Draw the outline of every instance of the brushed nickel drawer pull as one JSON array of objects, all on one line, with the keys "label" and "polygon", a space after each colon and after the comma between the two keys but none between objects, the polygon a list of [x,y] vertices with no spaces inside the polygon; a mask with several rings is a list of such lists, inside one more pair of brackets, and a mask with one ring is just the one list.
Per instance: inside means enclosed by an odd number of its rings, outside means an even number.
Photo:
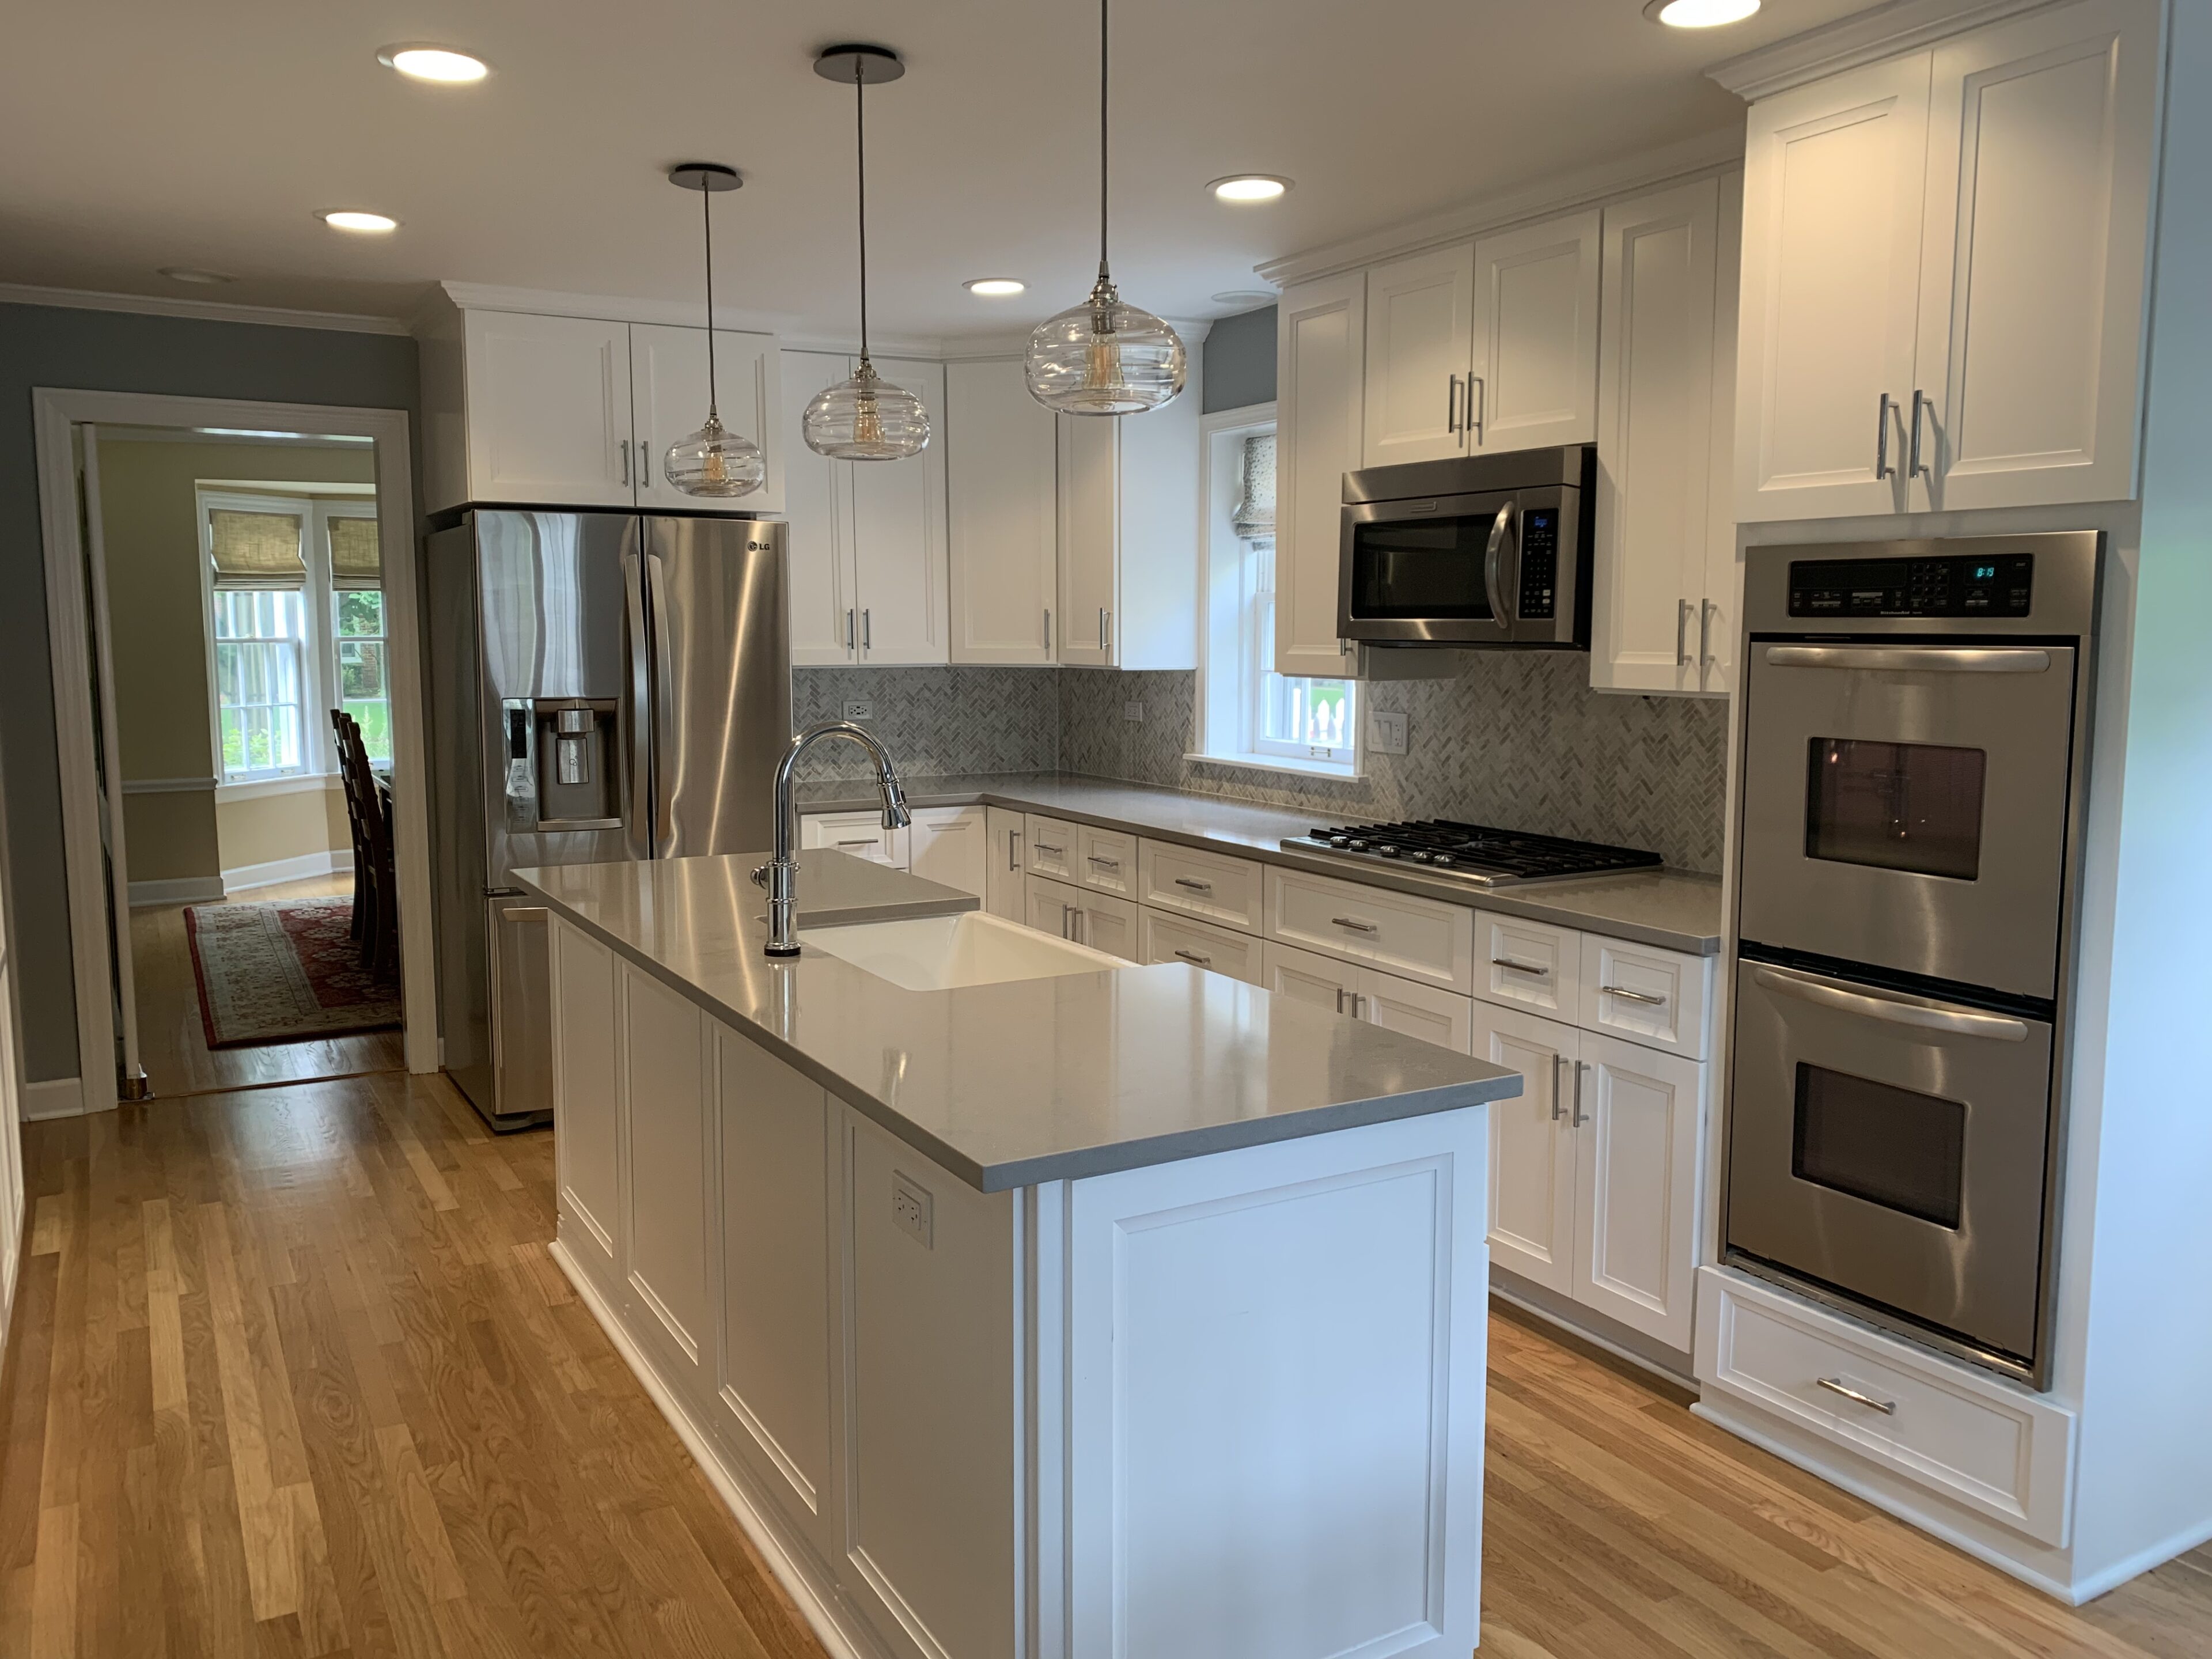
[{"label": "brushed nickel drawer pull", "polygon": [[1601,986],[1601,994],[1646,1006],[1664,1006],[1668,1000],[1664,996],[1650,994],[1623,988]]},{"label": "brushed nickel drawer pull", "polygon": [[1589,1062],[1572,1061],[1574,1079],[1571,1127],[1579,1128],[1591,1119],[1583,1111],[1583,1076],[1589,1068]]},{"label": "brushed nickel drawer pull", "polygon": [[1562,1087],[1559,1074],[1560,1067],[1568,1063],[1564,1054],[1554,1054],[1553,1063],[1553,1098],[1550,1111],[1550,1120],[1556,1121],[1566,1115],[1563,1102],[1565,1092]]},{"label": "brushed nickel drawer pull", "polygon": [[1330,919],[1333,925],[1352,931],[1368,934],[1374,934],[1379,932],[1377,925],[1353,918],[1342,916],[1334,916]]},{"label": "brushed nickel drawer pull", "polygon": [[1881,1401],[1847,1385],[1838,1378],[1816,1378],[1816,1386],[1842,1396],[1856,1403],[1886,1415],[1895,1415],[1896,1402]]},{"label": "brushed nickel drawer pull", "polygon": [[1032,839],[1032,847],[1036,852],[1050,854],[1056,857],[1064,854],[1064,848],[1058,845],[1046,843]]},{"label": "brushed nickel drawer pull", "polygon": [[1209,894],[1212,891],[1212,884],[1207,881],[1185,877],[1173,878],[1173,884],[1201,893]]},{"label": "brushed nickel drawer pull", "polygon": [[1212,957],[1186,950],[1177,949],[1171,953],[1176,957],[1201,967],[1210,968],[1212,964]]},{"label": "brushed nickel drawer pull", "polygon": [[1550,976],[1551,970],[1548,967],[1527,963],[1516,959],[1499,957],[1490,959],[1492,965],[1540,978]]},{"label": "brushed nickel drawer pull", "polygon": [[1088,861],[1091,866],[1118,871],[1121,866],[1120,860],[1097,855],[1089,855]]}]

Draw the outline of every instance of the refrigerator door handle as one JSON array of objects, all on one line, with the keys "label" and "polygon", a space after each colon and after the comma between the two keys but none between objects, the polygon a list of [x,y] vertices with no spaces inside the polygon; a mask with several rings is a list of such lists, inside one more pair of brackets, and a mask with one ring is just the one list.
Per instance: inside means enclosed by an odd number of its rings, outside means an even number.
[{"label": "refrigerator door handle", "polygon": [[653,751],[651,701],[652,653],[647,639],[643,568],[645,555],[627,555],[623,562],[625,592],[625,661],[629,708],[621,730],[624,777],[623,799],[626,839],[631,854],[640,857],[652,856],[652,817],[650,801],[650,775]]},{"label": "refrigerator door handle", "polygon": [[650,720],[653,762],[652,771],[652,857],[671,857],[674,845],[673,783],[672,769],[661,763],[663,756],[671,751],[673,734],[665,729],[673,718],[672,651],[669,637],[668,605],[664,563],[659,556],[648,553],[643,557],[647,586],[647,614],[652,666]]}]

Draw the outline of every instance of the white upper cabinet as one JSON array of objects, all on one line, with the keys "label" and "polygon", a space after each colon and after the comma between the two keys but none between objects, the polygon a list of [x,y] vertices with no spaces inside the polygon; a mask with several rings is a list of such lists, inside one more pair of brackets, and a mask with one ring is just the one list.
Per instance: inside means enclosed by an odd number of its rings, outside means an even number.
[{"label": "white upper cabinet", "polygon": [[1915,394],[1925,396],[1917,453],[1923,470],[1911,480],[1916,511],[2118,500],[2133,495],[2160,20],[2150,0],[2090,0],[1995,25],[1937,46],[1933,54]]},{"label": "white upper cabinet", "polygon": [[1488,453],[1589,441],[1596,437],[1601,215],[1592,210],[1479,239],[1473,247],[1474,338],[1471,369],[1460,413],[1469,453]]},{"label": "white upper cabinet", "polygon": [[767,470],[762,488],[748,495],[721,501],[688,496],[668,482],[664,461],[670,445],[702,428],[710,403],[707,333],[704,329],[665,325],[629,325],[629,369],[636,502],[641,508],[697,510],[720,507],[747,513],[783,512],[783,447],[779,429],[781,354],[772,336],[718,330],[714,337],[716,400],[725,428],[760,444]]},{"label": "white upper cabinet", "polygon": [[1599,419],[1591,678],[1598,689],[1651,692],[1699,691],[1712,653],[1714,610],[1705,602],[1711,544],[1720,537],[1733,544],[1733,522],[1711,498],[1713,443],[1717,338],[1734,319],[1717,317],[1722,199],[1721,179],[1707,178],[1605,210],[1603,223],[1603,349],[1598,380]]},{"label": "white upper cabinet", "polygon": [[886,360],[878,365],[880,374],[921,397],[939,433],[920,454],[896,461],[862,463],[828,460],[805,447],[800,427],[805,409],[820,390],[850,375],[854,361],[840,354],[787,352],[781,368],[786,508],[789,520],[789,580],[793,665],[944,663],[949,659],[943,378],[939,364]]},{"label": "white upper cabinet", "polygon": [[1051,631],[1056,601],[1057,533],[1054,416],[1030,395],[1020,359],[955,362],[946,366],[944,436],[949,478],[951,661],[969,664],[1045,664],[1053,660]]},{"label": "white upper cabinet", "polygon": [[581,319],[471,311],[463,317],[465,371],[461,415],[465,447],[465,489],[453,501],[534,505],[629,507],[634,505],[629,325]]},{"label": "white upper cabinet", "polygon": [[1118,419],[1058,416],[1058,448],[1059,587],[1062,612],[1057,620],[1054,649],[1058,661],[1083,665],[1114,666],[1115,613],[1117,610],[1118,514],[1121,454]]},{"label": "white upper cabinet", "polygon": [[1356,656],[1342,650],[1338,635],[1341,475],[1361,466],[1366,278],[1361,272],[1298,284],[1283,293],[1278,305],[1277,338],[1278,403],[1275,637],[1274,671],[1283,675],[1337,678],[1356,672]]},{"label": "white upper cabinet", "polygon": [[1394,260],[1366,273],[1364,435],[1360,466],[1372,466],[1451,458],[1467,453],[1467,384],[1473,353],[1475,249],[1469,243]]},{"label": "white upper cabinet", "polygon": [[1756,104],[1749,112],[1737,442],[1737,515],[1750,520],[2094,501],[2133,495],[2160,21],[2157,0],[2083,0],[1972,30],[1929,48],[1789,90]]},{"label": "white upper cabinet", "polygon": [[1744,521],[1895,512],[1905,507],[1904,419],[1897,398],[1910,389],[1914,347],[1929,64],[1923,53],[1855,70],[1756,104],[1748,117],[1739,380],[1737,516]]},{"label": "white upper cabinet", "polygon": [[1198,526],[1201,454],[1200,364],[1194,355],[1185,390],[1170,404],[1145,414],[1118,417],[1058,416],[1058,612],[1054,618],[1054,659],[1065,664],[1143,670],[1193,669],[1197,665]]}]

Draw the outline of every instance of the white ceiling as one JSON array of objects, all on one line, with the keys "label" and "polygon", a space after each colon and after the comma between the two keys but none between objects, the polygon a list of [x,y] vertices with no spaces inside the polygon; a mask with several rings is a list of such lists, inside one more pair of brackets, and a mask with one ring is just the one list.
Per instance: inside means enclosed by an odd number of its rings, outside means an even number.
[{"label": "white ceiling", "polygon": [[[0,281],[404,317],[436,278],[648,299],[697,295],[697,198],[664,182],[667,165],[696,157],[738,166],[746,187],[715,201],[720,301],[830,331],[848,327],[854,301],[852,94],[814,76],[813,53],[845,38],[884,43],[907,58],[907,77],[870,94],[872,319],[884,335],[959,337],[1022,326],[1080,299],[1095,264],[1097,13],[1091,0],[945,0],[927,9],[867,0],[368,0],[338,6],[274,0],[75,0],[13,8],[0,62]],[[1115,9],[1114,270],[1127,299],[1171,316],[1219,315],[1212,293],[1255,288],[1255,264],[1558,173],[1733,125],[1741,106],[1702,76],[1708,64],[1862,8],[1865,0],[1773,0],[1750,22],[1707,33],[1660,29],[1629,0],[1120,0]],[[376,49],[398,40],[435,40],[480,52],[496,72],[476,88],[423,87],[379,66]],[[1273,206],[1231,208],[1203,191],[1208,179],[1242,169],[1290,175],[1297,188]],[[399,232],[375,240],[329,231],[313,213],[361,206],[401,218]],[[1029,282],[1027,295],[991,303],[965,294],[963,279],[1004,273]],[[155,274],[161,265],[210,266],[240,279],[224,287],[185,287]]]}]

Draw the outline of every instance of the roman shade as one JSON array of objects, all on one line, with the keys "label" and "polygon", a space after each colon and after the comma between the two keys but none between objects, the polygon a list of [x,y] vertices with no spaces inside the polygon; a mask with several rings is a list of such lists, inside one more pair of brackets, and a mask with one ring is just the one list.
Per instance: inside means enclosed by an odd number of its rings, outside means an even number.
[{"label": "roman shade", "polygon": [[381,587],[380,557],[377,520],[368,517],[331,517],[327,520],[332,585],[338,589],[377,589]]},{"label": "roman shade", "polygon": [[209,514],[210,550],[216,589],[290,590],[304,588],[307,574],[302,550],[302,518],[296,514],[216,509]]}]

